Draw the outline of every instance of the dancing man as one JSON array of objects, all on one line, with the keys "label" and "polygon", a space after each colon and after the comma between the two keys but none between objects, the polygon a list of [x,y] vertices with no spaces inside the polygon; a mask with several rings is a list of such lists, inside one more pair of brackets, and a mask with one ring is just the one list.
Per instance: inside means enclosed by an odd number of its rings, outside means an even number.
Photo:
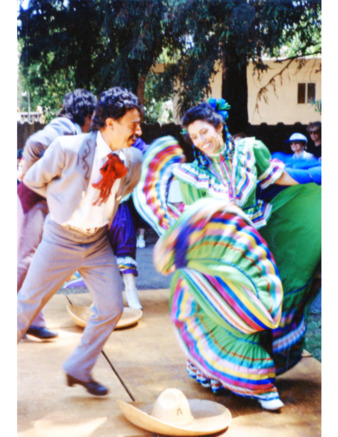
[{"label": "dancing man", "polygon": [[49,210],[45,223],[42,240],[35,253],[22,287],[18,295],[18,342],[22,338],[36,315],[76,269],[82,276],[93,299],[90,318],[85,328],[79,345],[64,364],[67,385],[80,384],[92,395],[104,395],[108,393],[108,389],[94,380],[91,373],[104,344],[120,319],[123,311],[122,284],[118,267],[110,244],[107,237],[107,229],[112,221],[121,199],[134,189],[139,180],[143,153],[131,146],[142,133],[140,125],[143,112],[143,108],[136,96],[128,90],[116,87],[101,93],[94,112],[90,133],[74,136],[60,136],[48,148],[42,158],[35,163],[26,173],[23,183],[40,195],[46,197]]}]

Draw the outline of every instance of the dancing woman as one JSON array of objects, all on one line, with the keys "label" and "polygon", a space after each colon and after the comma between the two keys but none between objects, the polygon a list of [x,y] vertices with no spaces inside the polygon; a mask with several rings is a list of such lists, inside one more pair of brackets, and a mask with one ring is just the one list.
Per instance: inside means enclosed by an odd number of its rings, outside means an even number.
[{"label": "dancing woman", "polygon": [[[254,138],[245,138],[234,144],[225,124],[228,108],[225,101],[212,99],[191,109],[183,116],[182,123],[193,144],[195,158],[192,163],[186,163],[182,150],[173,137],[160,138],[152,144],[145,155],[141,179],[137,189],[138,210],[161,236],[154,250],[154,264],[164,274],[175,272],[171,281],[170,312],[179,342],[187,358],[187,373],[205,386],[210,386],[214,392],[227,389],[238,395],[257,399],[263,408],[270,410],[280,409],[283,405],[275,385],[276,376],[295,365],[301,358],[302,345],[306,328],[304,312],[313,290],[311,286],[320,261],[320,187],[312,183],[301,185],[287,173],[282,161],[272,160],[267,146]],[[170,185],[174,179],[179,181],[184,209],[167,203]],[[273,185],[280,185],[283,189],[267,203],[257,197],[256,193],[264,190]]]}]

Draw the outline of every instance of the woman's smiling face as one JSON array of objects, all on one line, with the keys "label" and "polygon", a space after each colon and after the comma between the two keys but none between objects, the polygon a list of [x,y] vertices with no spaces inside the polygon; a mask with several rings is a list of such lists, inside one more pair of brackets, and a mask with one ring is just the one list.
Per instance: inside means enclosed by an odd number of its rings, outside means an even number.
[{"label": "woman's smiling face", "polygon": [[187,128],[188,133],[194,145],[203,153],[209,156],[219,152],[223,144],[222,132],[223,126],[221,122],[217,128],[208,122],[203,120],[196,120],[190,124]]}]

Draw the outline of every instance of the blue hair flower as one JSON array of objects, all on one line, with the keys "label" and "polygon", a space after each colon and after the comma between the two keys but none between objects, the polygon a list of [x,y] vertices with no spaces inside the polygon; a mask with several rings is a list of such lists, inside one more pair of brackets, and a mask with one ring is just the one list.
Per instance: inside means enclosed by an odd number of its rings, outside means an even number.
[{"label": "blue hair flower", "polygon": [[217,110],[217,100],[214,98],[209,98],[208,103],[212,106],[215,111]]},{"label": "blue hair flower", "polygon": [[226,100],[222,98],[218,99],[214,98],[210,98],[209,97],[208,102],[216,112],[222,116],[224,123],[228,118],[229,116],[228,111],[231,107],[226,101]]},{"label": "blue hair flower", "polygon": [[217,111],[218,114],[222,115],[224,121],[226,121],[228,119],[229,115],[227,111],[221,110],[222,111]]}]

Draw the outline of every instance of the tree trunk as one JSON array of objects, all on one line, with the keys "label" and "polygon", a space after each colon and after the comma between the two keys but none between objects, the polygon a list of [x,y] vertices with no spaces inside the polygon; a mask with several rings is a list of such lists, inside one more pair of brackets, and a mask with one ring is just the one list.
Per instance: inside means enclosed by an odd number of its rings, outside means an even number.
[{"label": "tree trunk", "polygon": [[140,75],[138,79],[137,94],[138,99],[139,99],[141,104],[144,105],[144,95],[145,89],[146,75]]},{"label": "tree trunk", "polygon": [[223,68],[222,91],[222,97],[230,104],[231,108],[229,111],[229,118],[227,122],[228,127],[231,134],[245,131],[248,126],[248,92],[247,88],[246,57],[240,57],[233,52],[232,50],[227,48],[224,52],[223,57]]}]

